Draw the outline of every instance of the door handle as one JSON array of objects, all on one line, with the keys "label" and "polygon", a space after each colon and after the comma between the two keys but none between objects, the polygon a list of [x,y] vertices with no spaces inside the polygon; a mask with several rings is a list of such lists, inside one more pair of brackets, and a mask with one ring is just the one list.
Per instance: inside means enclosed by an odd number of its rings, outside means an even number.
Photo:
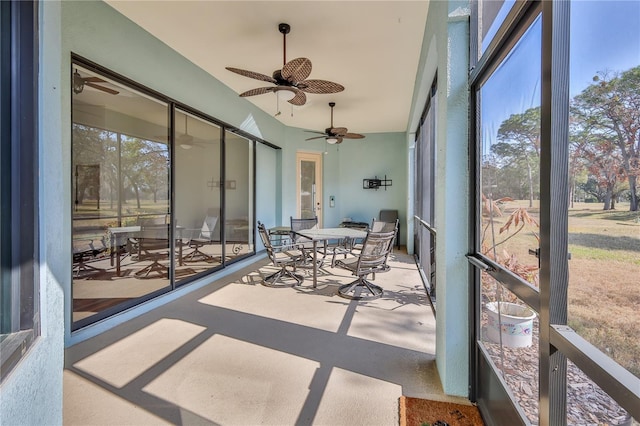
[{"label": "door handle", "polygon": [[536,248],[535,250],[533,249],[528,249],[528,253],[531,255],[535,256],[538,260],[538,268],[540,268],[540,248]]}]

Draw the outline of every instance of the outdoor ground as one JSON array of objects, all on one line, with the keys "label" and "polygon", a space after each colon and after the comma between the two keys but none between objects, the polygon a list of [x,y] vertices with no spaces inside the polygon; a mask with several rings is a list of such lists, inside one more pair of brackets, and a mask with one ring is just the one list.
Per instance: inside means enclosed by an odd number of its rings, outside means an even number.
[{"label": "outdoor ground", "polygon": [[[603,211],[601,203],[575,203],[569,211],[569,250],[571,257],[569,261],[568,322],[578,333],[640,378],[640,341],[637,337],[640,333],[640,261],[640,212],[629,212],[629,203],[617,203],[614,211]],[[500,233],[500,229],[508,222],[509,215],[518,208],[525,208],[528,214],[537,221],[539,216],[538,201],[534,202],[534,208],[529,208],[527,201],[521,200],[502,204],[503,216],[496,217],[492,234],[490,226],[485,233],[485,242],[508,240],[496,247],[496,253],[505,263],[507,254],[516,256],[509,261],[519,266],[535,267],[538,260],[527,251],[540,246],[534,234],[538,232],[537,224],[527,224],[517,235],[511,236],[520,225],[515,226],[515,220],[508,229]]]}]

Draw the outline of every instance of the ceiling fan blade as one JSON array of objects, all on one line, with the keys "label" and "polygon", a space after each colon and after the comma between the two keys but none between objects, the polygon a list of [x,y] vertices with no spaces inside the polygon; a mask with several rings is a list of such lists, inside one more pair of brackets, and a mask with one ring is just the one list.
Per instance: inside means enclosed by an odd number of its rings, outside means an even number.
[{"label": "ceiling fan blade", "polygon": [[252,89],[242,93],[238,96],[243,97],[245,97],[264,94],[267,93],[272,92],[277,88],[273,87],[262,87],[260,88]]},{"label": "ceiling fan blade", "polygon": [[313,131],[305,130],[305,132],[313,133],[316,134],[327,135],[327,133],[325,132]]},{"label": "ceiling fan blade", "polygon": [[283,68],[281,72],[282,77],[286,80],[292,83],[300,82],[306,79],[310,75],[312,68],[312,64],[310,60],[306,58],[296,58],[286,63]]},{"label": "ceiling fan blade", "polygon": [[296,89],[292,90],[296,93],[295,97],[288,101],[290,104],[300,106],[305,104],[306,102],[306,95],[300,90]]},{"label": "ceiling fan blade", "polygon": [[330,133],[336,136],[343,136],[347,133],[348,129],[343,127],[338,127],[340,128],[332,128],[330,129]]},{"label": "ceiling fan blade", "polygon": [[315,94],[322,94],[335,93],[340,92],[344,90],[344,86],[330,81],[322,80],[316,80],[313,79],[309,80],[304,80],[299,83],[299,89],[305,92]]},{"label": "ceiling fan blade", "polygon": [[360,134],[354,133],[347,133],[341,136],[344,138],[349,139],[361,139],[365,137],[365,136]]},{"label": "ceiling fan blade", "polygon": [[325,135],[321,136],[313,137],[305,139],[305,141],[313,140],[317,139],[321,139],[327,137]]},{"label": "ceiling fan blade", "polygon": [[96,84],[85,81],[85,85],[93,88],[99,90],[103,91],[110,94],[115,95],[119,94],[119,92],[115,90],[105,87],[97,85]]},{"label": "ceiling fan blade", "polygon": [[264,81],[270,82],[275,84],[276,80],[272,77],[259,73],[231,67],[226,67],[226,69],[233,72],[243,76],[259,80]]},{"label": "ceiling fan blade", "polygon": [[337,137],[336,145],[337,144],[341,144],[343,141],[343,137]]}]

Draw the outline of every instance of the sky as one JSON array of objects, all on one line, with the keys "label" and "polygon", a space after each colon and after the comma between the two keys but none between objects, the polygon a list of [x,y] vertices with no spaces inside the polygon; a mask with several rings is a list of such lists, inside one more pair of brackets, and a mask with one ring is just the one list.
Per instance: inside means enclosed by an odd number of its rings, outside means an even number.
[{"label": "sky", "polygon": [[[570,87],[570,97],[579,94],[584,88],[593,83],[593,77],[600,71],[622,72],[640,64],[640,0],[607,1],[575,0],[571,2]],[[540,74],[541,18],[539,17],[503,63],[483,86],[482,108],[483,136],[486,146],[495,142],[500,123],[513,114],[519,113],[540,105]],[[503,9],[496,20],[504,19],[506,13]],[[514,2],[507,1],[504,7],[510,7]]]}]

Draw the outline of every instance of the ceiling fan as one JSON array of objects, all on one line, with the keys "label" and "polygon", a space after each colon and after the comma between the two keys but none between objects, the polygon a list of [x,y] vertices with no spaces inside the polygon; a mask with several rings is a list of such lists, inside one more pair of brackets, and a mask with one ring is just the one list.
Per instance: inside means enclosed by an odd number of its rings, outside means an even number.
[{"label": "ceiling fan", "polygon": [[276,85],[275,87],[261,87],[249,90],[240,94],[240,97],[254,96],[271,92],[287,97],[288,102],[294,105],[300,106],[305,104],[306,100],[305,92],[313,94],[324,94],[335,93],[345,90],[342,85],[329,81],[323,80],[307,79],[311,72],[312,68],[312,64],[310,60],[302,57],[286,62],[286,36],[290,31],[290,26],[284,22],[278,25],[279,32],[283,34],[283,68],[273,72],[272,77],[259,73],[231,67],[226,67],[226,69],[235,73],[251,78],[272,83]]},{"label": "ceiling fan", "polygon": [[97,83],[106,83],[107,81],[100,78],[92,76],[88,77],[82,77],[78,70],[76,69],[73,75],[72,86],[73,84],[73,91],[75,94],[79,94],[83,92],[85,86],[91,87],[98,90],[114,95],[120,94],[119,92],[110,88],[96,84]]},{"label": "ceiling fan", "polygon": [[322,135],[306,139],[307,141],[310,140],[322,138],[325,138],[326,142],[330,144],[338,144],[342,143],[343,139],[361,139],[365,137],[363,135],[355,133],[348,133],[348,129],[344,127],[333,128],[333,109],[335,105],[335,102],[330,102],[329,105],[331,108],[331,127],[326,128],[324,132],[310,131],[306,132],[314,133]]}]

